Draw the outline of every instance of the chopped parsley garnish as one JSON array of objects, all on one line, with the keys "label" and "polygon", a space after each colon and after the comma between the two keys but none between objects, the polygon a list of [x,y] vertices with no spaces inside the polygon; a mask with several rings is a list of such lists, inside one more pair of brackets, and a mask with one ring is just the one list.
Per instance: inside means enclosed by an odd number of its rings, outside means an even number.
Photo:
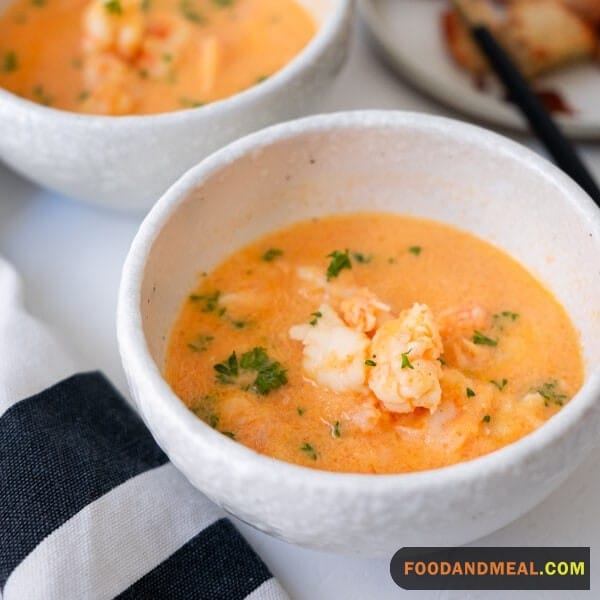
[{"label": "chopped parsley garnish", "polygon": [[217,382],[224,384],[234,384],[241,372],[255,373],[254,381],[243,388],[251,390],[260,395],[266,395],[271,391],[278,388],[287,383],[286,371],[279,362],[271,360],[263,347],[256,347],[251,350],[242,354],[239,360],[235,351],[223,362],[214,365],[214,369],[217,373]]},{"label": "chopped parsley garnish", "polygon": [[442,357],[441,357],[438,359],[440,363],[442,366],[446,366],[447,363],[446,362],[444,358]]},{"label": "chopped parsley garnish", "polygon": [[316,326],[318,322],[318,319],[322,317],[322,312],[318,311],[311,313],[311,316],[314,318],[310,321],[310,325],[312,326]]},{"label": "chopped parsley garnish", "polygon": [[334,437],[339,438],[341,435],[341,429],[340,422],[338,421],[336,421],[333,428],[332,432]]},{"label": "chopped parsley garnish", "polygon": [[13,51],[9,51],[4,53],[1,65],[1,71],[7,73],[16,71],[18,67],[18,61],[17,54]]},{"label": "chopped parsley garnish", "polygon": [[210,342],[214,340],[214,336],[205,334],[201,334],[197,336],[192,342],[188,343],[188,348],[194,352],[202,352],[206,351]]},{"label": "chopped parsley garnish", "polygon": [[377,364],[374,360],[370,359],[366,359],[368,360],[365,360],[365,365],[373,367],[377,365]]},{"label": "chopped parsley garnish", "polygon": [[372,255],[368,255],[358,252],[353,252],[352,256],[357,263],[365,264],[370,262],[372,259]]},{"label": "chopped parsley garnish", "polygon": [[183,17],[193,23],[202,24],[206,22],[205,18],[194,6],[193,0],[181,0],[179,4],[179,9]]},{"label": "chopped parsley garnish", "polygon": [[204,103],[200,101],[194,99],[182,97],[183,98],[179,98],[179,104],[185,108],[195,108],[203,106]]},{"label": "chopped parsley garnish", "polygon": [[269,248],[262,256],[262,260],[266,262],[271,262],[278,257],[282,256],[283,254],[283,250],[276,248]]},{"label": "chopped parsley garnish", "polygon": [[36,101],[43,105],[48,106],[52,105],[52,98],[46,93],[42,85],[36,85],[33,90],[33,94]]},{"label": "chopped parsley garnish", "polygon": [[237,320],[231,320],[231,325],[236,329],[243,329],[249,325],[250,323],[249,321]]},{"label": "chopped parsley garnish", "polygon": [[297,407],[297,413],[299,416],[303,416],[305,412],[305,408],[301,407]]},{"label": "chopped parsley garnish", "polygon": [[568,398],[566,394],[562,393],[559,389],[558,381],[555,380],[551,380],[534,389],[533,391],[539,393],[544,398],[546,407],[552,402],[561,407]]},{"label": "chopped parsley garnish", "polygon": [[[205,294],[201,295],[197,294],[192,294],[188,297],[191,302],[200,303],[201,305],[201,311],[205,313],[210,313],[215,311],[218,305],[219,300],[221,293],[219,289],[211,294]],[[219,312],[219,316],[223,315],[225,311],[221,312],[224,308],[223,306]]]},{"label": "chopped parsley garnish", "polygon": [[213,428],[216,429],[218,425],[219,421],[219,417],[216,415],[213,414],[209,416],[208,424]]},{"label": "chopped parsley garnish", "polygon": [[123,11],[120,0],[105,0],[104,5],[106,11],[112,14],[116,14],[121,15]]},{"label": "chopped parsley garnish", "polygon": [[31,0],[31,4],[34,6],[39,7],[45,6],[46,2],[46,0]]},{"label": "chopped parsley garnish", "polygon": [[471,388],[467,387],[466,390],[466,394],[468,398],[474,397],[476,395],[474,391]]},{"label": "chopped parsley garnish", "polygon": [[485,345],[495,347],[499,343],[495,340],[485,335],[481,332],[475,329],[472,339],[473,343],[480,345]]},{"label": "chopped parsley garnish", "polygon": [[213,368],[217,373],[217,382],[224,384],[232,384],[239,373],[239,368],[238,359],[235,351],[224,361],[213,366]]},{"label": "chopped parsley garnish", "polygon": [[316,451],[310,443],[306,442],[300,447],[301,451],[307,454],[307,456],[316,461],[318,456]]},{"label": "chopped parsley garnish", "polygon": [[262,75],[256,78],[258,79],[255,80],[255,84],[258,84],[262,83],[268,79],[270,77],[267,75]]},{"label": "chopped parsley garnish", "polygon": [[418,256],[420,255],[422,251],[422,247],[420,246],[412,246],[408,248],[409,252],[416,256]]},{"label": "chopped parsley garnish", "polygon": [[491,421],[491,416],[488,414],[484,416],[482,420],[485,423],[490,423]]},{"label": "chopped parsley garnish", "polygon": [[504,379],[500,380],[491,380],[490,383],[494,385],[498,390],[502,391],[505,387],[507,385],[508,381],[507,379]]},{"label": "chopped parsley garnish", "polygon": [[232,6],[235,0],[213,0],[213,3],[219,7],[228,7]]},{"label": "chopped parsley garnish", "polygon": [[391,257],[387,259],[388,264],[396,264],[397,262],[396,258],[392,257]]},{"label": "chopped parsley garnish", "polygon": [[162,60],[165,62],[171,62],[173,59],[173,55],[169,53],[164,53],[162,56]]},{"label": "chopped parsley garnish", "polygon": [[149,72],[145,69],[140,69],[138,72],[139,77],[143,79],[147,79],[149,76]]},{"label": "chopped parsley garnish", "polygon": [[505,310],[500,312],[493,315],[494,324],[500,331],[504,331],[504,325],[507,321],[510,322],[514,322],[520,317],[519,313],[514,312]]},{"label": "chopped parsley garnish", "polygon": [[234,432],[228,431],[222,431],[221,433],[226,436],[234,440],[236,439],[236,436]]},{"label": "chopped parsley garnish", "polygon": [[151,6],[151,0],[141,0],[140,5],[140,7],[143,12],[147,12],[150,10]]},{"label": "chopped parsley garnish", "polygon": [[401,368],[403,369],[407,368],[412,369],[414,369],[414,367],[410,361],[408,355],[409,354],[411,350],[407,351],[409,352],[403,353],[401,355],[402,359]]},{"label": "chopped parsley garnish", "polygon": [[77,100],[80,102],[82,102],[86,100],[90,96],[90,92],[87,90],[82,90],[78,95]]},{"label": "chopped parsley garnish", "polygon": [[352,266],[348,249],[343,252],[335,250],[327,256],[327,257],[332,259],[327,270],[327,279],[328,281],[338,276],[341,270],[346,269],[352,269]]}]

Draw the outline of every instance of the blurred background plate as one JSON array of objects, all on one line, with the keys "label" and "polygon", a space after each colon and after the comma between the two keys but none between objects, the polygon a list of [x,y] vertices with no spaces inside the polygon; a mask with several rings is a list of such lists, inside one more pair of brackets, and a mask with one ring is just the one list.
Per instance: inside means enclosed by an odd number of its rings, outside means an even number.
[{"label": "blurred background plate", "polygon": [[[527,131],[528,127],[518,111],[505,100],[500,85],[489,76],[482,89],[476,84],[473,77],[456,66],[446,50],[442,26],[443,13],[449,8],[449,0],[360,0],[361,13],[375,42],[399,74],[422,92],[451,107],[480,121],[520,131]],[[555,114],[556,119],[569,136],[580,139],[600,139],[600,64],[589,64],[572,66],[536,80],[535,90],[556,93],[572,110],[572,114]]]}]

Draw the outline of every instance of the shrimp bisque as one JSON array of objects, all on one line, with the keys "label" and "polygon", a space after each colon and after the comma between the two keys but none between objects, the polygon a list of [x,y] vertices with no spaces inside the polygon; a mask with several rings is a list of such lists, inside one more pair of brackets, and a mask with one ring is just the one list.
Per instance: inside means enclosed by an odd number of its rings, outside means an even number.
[{"label": "shrimp bisque", "polygon": [[202,274],[197,290],[189,296],[173,328],[166,355],[165,374],[170,385],[196,415],[222,433],[259,452],[288,462],[333,471],[372,473],[398,473],[430,469],[469,460],[505,446],[538,428],[560,410],[583,384],[583,365],[578,336],[563,308],[549,292],[512,258],[480,239],[440,223],[389,214],[353,214],[299,223],[271,234],[234,253],[209,274]]},{"label": "shrimp bisque", "polygon": [[227,97],[260,83],[287,64],[309,42],[316,30],[315,21],[295,0],[15,0],[0,13],[0,87],[41,104],[76,112],[110,115],[149,114],[192,108]]}]

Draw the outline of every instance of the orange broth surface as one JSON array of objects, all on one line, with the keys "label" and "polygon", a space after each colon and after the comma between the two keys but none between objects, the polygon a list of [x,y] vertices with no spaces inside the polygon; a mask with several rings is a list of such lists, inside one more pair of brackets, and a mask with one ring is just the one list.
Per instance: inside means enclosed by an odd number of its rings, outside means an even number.
[{"label": "orange broth surface", "polygon": [[[507,254],[470,234],[436,222],[388,214],[355,214],[310,220],[273,233],[232,254],[212,272],[201,276],[197,289],[186,300],[172,330],[166,355],[165,376],[175,392],[197,416],[223,433],[261,453],[304,466],[333,471],[368,473],[401,473],[442,467],[484,455],[523,437],[552,417],[581,388],[584,370],[578,335],[565,311],[548,290]],[[328,293],[298,276],[307,267],[325,278],[335,250],[351,261],[326,283],[342,289],[367,289],[391,308],[385,319],[392,319],[416,303],[426,304],[441,324],[444,314],[447,324],[441,331],[443,350],[439,358],[441,401],[434,411],[420,406],[403,413],[388,410],[370,390],[333,392],[303,372],[303,343],[290,338],[290,329],[298,323],[318,327],[319,309]],[[256,384],[260,368],[252,370],[255,348],[262,348],[267,357],[266,386]],[[475,323],[460,318],[475,307],[483,321]],[[366,356],[365,375],[379,358]],[[230,369],[233,351],[237,368],[235,377]]]},{"label": "orange broth surface", "polygon": [[0,12],[0,87],[41,104],[76,112],[113,115],[158,113],[194,107],[230,96],[262,82],[284,66],[299,53],[315,34],[316,25],[311,15],[295,0],[16,0]]}]

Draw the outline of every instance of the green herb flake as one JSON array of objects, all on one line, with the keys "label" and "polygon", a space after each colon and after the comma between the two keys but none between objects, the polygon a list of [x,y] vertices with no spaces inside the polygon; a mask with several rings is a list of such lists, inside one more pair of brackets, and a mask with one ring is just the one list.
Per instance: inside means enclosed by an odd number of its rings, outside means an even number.
[{"label": "green herb flake", "polygon": [[122,15],[123,11],[120,0],[105,0],[104,4],[105,10],[111,14]]},{"label": "green herb flake", "polygon": [[481,332],[475,329],[472,339],[473,343],[480,345],[485,345],[493,347],[497,346],[498,342],[492,338],[488,337]]},{"label": "green herb flake", "polygon": [[216,429],[218,425],[219,421],[219,417],[215,414],[211,414],[208,420],[208,424],[214,429]]},{"label": "green herb flake", "polygon": [[282,250],[278,248],[270,248],[262,255],[261,259],[266,262],[271,262],[277,258],[283,255],[283,250]]},{"label": "green herb flake", "polygon": [[341,252],[336,250],[329,254],[327,257],[332,259],[327,270],[327,279],[328,281],[334,278],[338,277],[339,273],[344,269],[352,269],[352,267],[349,252],[346,248],[345,252]]},{"label": "green herb flake", "polygon": [[396,258],[392,257],[391,257],[387,259],[388,264],[396,264],[397,262]]},{"label": "green herb flake", "polygon": [[509,381],[506,379],[501,379],[503,380],[491,380],[490,383],[494,385],[499,391],[503,391]]},{"label": "green herb flake", "polygon": [[152,1],[150,0],[141,0],[140,5],[141,10],[146,13],[150,11]]},{"label": "green herb flake", "polygon": [[[218,305],[221,292],[218,290],[210,294],[192,294],[188,297],[189,301],[200,304],[201,310],[204,313],[211,313],[216,310]],[[219,316],[222,316],[225,311],[223,306],[219,312]]]},{"label": "green herb flake", "polygon": [[363,253],[357,252],[353,252],[352,256],[353,258],[357,263],[364,264],[370,263],[372,259],[372,255],[368,255]]},{"label": "green herb flake", "polygon": [[309,322],[311,326],[316,326],[318,322],[318,319],[322,317],[322,312],[318,311],[311,313],[311,316],[314,318]]},{"label": "green herb flake", "polygon": [[339,421],[336,421],[333,427],[333,428],[332,432],[334,437],[337,438],[341,437],[341,426]]},{"label": "green herb flake", "polygon": [[38,85],[33,88],[33,95],[35,100],[39,103],[45,106],[50,106],[52,103],[52,97],[48,95],[44,89],[42,85]]},{"label": "green herb flake", "polygon": [[0,70],[5,73],[15,72],[18,68],[18,61],[17,54],[13,51],[9,51],[4,53],[1,63]]},{"label": "green herb flake", "polygon": [[77,98],[78,102],[83,102],[90,97],[90,92],[87,90],[83,90],[78,94]]},{"label": "green herb flake", "polygon": [[301,451],[305,453],[308,457],[315,461],[316,461],[318,456],[316,451],[310,443],[306,442],[300,447]]},{"label": "green herb flake", "polygon": [[173,55],[169,53],[164,53],[162,56],[162,60],[165,62],[172,62],[173,58]]},{"label": "green herb flake", "polygon": [[471,388],[467,387],[466,390],[466,396],[469,398],[473,397],[476,395],[474,391]]},{"label": "green herb flake", "polygon": [[195,8],[193,0],[181,0],[179,4],[179,9],[182,16],[189,21],[193,23],[200,24],[206,24],[206,18]]},{"label": "green herb flake", "polygon": [[46,0],[31,0],[31,4],[36,7],[42,7],[46,5]]},{"label": "green herb flake", "polygon": [[243,329],[247,327],[250,323],[249,321],[237,320],[231,320],[231,325],[236,329]]},{"label": "green herb flake", "polygon": [[254,381],[248,386],[242,389],[249,389],[260,395],[265,395],[287,383],[286,371],[279,362],[271,360],[263,347],[256,347],[251,350],[242,354],[239,361],[235,350],[226,361],[214,365],[214,369],[217,373],[217,382],[224,384],[233,384],[240,374],[240,371],[252,372],[256,374]]},{"label": "green herb flake", "polygon": [[412,369],[414,369],[414,367],[410,361],[408,355],[409,354],[411,350],[407,351],[409,352],[403,353],[401,355],[402,359],[401,368],[403,369],[407,368]]},{"label": "green herb flake", "polygon": [[213,0],[213,4],[214,4],[218,7],[222,8],[231,7],[233,4],[235,0]]},{"label": "green herb flake", "polygon": [[491,421],[491,416],[488,414],[483,417],[482,422],[486,423],[490,423]]},{"label": "green herb flake", "polygon": [[181,106],[185,108],[191,109],[192,108],[197,108],[203,106],[204,104],[203,102],[193,99],[184,97],[180,97],[178,101]]},{"label": "green herb flake", "polygon": [[365,365],[373,367],[374,367],[378,364],[373,360],[371,359],[367,359],[366,361],[365,359]]},{"label": "green herb flake", "polygon": [[297,407],[297,413],[299,416],[303,416],[305,414],[306,410],[305,408],[301,407]]},{"label": "green herb flake", "polygon": [[267,75],[262,75],[258,77],[257,77],[255,81],[255,84],[259,84],[262,83],[268,79],[270,77]]},{"label": "green herb flake", "polygon": [[236,436],[234,432],[228,431],[221,431],[222,434],[234,440],[236,439]]},{"label": "green herb flake", "polygon": [[564,402],[568,399],[567,395],[560,391],[558,381],[553,380],[546,382],[531,391],[539,393],[545,401],[546,407],[551,402],[559,406],[563,406]]},{"label": "green herb flake", "polygon": [[229,358],[222,362],[217,364],[213,367],[217,374],[217,382],[224,384],[232,384],[239,373],[239,365],[235,350],[229,357]]},{"label": "green herb flake", "polygon": [[207,350],[209,344],[214,340],[214,336],[205,334],[201,334],[197,336],[192,342],[188,343],[188,348],[194,352],[203,352]]},{"label": "green herb flake", "polygon": [[147,79],[149,76],[149,72],[145,69],[140,69],[138,72],[139,77],[143,79]]},{"label": "green herb flake", "polygon": [[420,246],[413,246],[409,247],[408,251],[415,256],[419,256],[422,252],[422,247]]}]

